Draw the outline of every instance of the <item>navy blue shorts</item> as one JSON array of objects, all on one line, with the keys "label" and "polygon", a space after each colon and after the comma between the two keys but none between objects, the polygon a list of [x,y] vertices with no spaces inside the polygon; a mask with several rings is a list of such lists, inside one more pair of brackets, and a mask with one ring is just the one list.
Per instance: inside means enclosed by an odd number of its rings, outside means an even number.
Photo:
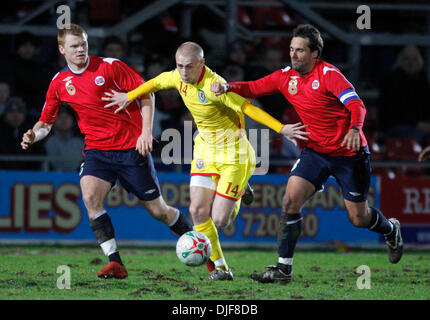
[{"label": "navy blue shorts", "polygon": [[303,149],[291,172],[291,176],[298,176],[303,178],[315,185],[316,191],[322,190],[324,184],[330,176],[334,177],[341,187],[344,199],[354,202],[361,202],[366,200],[368,195],[371,174],[370,159],[370,153],[367,146],[360,149],[355,156],[341,156],[335,157],[316,152],[307,148]]},{"label": "navy blue shorts", "polygon": [[134,149],[109,151],[105,151],[94,149],[84,150],[84,157],[79,176],[81,178],[86,175],[94,176],[109,182],[114,186],[118,180],[123,187],[130,193],[134,194],[140,199],[146,201],[154,200],[160,196],[160,189],[151,154],[145,157],[141,155]]}]

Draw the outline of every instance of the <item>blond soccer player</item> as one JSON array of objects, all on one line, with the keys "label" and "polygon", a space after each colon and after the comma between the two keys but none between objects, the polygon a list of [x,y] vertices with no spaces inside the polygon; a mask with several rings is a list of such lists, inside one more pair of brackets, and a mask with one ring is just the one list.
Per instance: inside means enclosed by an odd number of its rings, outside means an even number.
[{"label": "blond soccer player", "polygon": [[194,225],[194,229],[205,234],[210,239],[213,250],[210,258],[216,266],[208,278],[212,280],[233,280],[233,275],[222,252],[217,229],[225,227],[236,218],[244,190],[255,169],[255,152],[245,135],[244,114],[269,127],[294,142],[298,139],[307,140],[308,133],[302,130],[306,127],[300,123],[284,125],[262,110],[254,106],[246,99],[234,93],[229,93],[216,97],[209,88],[214,81],[226,81],[206,66],[202,48],[194,42],[185,42],[176,50],[176,70],[164,72],[128,93],[113,92],[106,92],[102,100],[110,102],[105,108],[117,106],[116,113],[121,112],[133,101],[143,95],[165,89],[176,88],[193,117],[198,129],[199,133],[195,140],[191,168],[190,191],[190,205],[189,209]]}]

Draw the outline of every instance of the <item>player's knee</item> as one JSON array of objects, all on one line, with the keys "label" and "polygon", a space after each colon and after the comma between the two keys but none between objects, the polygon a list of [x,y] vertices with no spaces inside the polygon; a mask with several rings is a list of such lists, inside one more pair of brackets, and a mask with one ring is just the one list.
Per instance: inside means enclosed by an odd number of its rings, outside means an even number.
[{"label": "player's knee", "polygon": [[100,196],[95,192],[87,192],[83,194],[83,200],[85,205],[87,209],[92,210],[98,210],[96,209],[103,205],[102,204],[100,200]]},{"label": "player's knee", "polygon": [[230,222],[231,220],[229,216],[217,216],[212,218],[214,223],[215,224],[217,228],[223,228],[227,226]]},{"label": "player's knee", "polygon": [[202,223],[206,221],[209,218],[210,214],[210,210],[209,210],[202,206],[194,205],[190,205],[189,209],[189,213],[190,213],[192,217],[194,222],[200,221]]}]

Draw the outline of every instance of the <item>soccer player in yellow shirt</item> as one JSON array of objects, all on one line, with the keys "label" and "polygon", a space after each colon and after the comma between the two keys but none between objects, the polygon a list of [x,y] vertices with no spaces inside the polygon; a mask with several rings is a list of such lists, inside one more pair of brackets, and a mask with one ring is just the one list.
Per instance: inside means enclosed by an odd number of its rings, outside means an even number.
[{"label": "soccer player in yellow shirt", "polygon": [[255,152],[245,135],[244,114],[269,127],[294,142],[298,139],[307,140],[303,125],[299,123],[288,125],[284,125],[262,110],[254,106],[246,99],[234,93],[228,93],[217,97],[210,90],[211,83],[216,81],[225,82],[225,80],[206,66],[202,48],[194,42],[184,42],[176,51],[176,69],[168,72],[164,72],[128,93],[112,91],[106,93],[102,100],[111,102],[104,107],[118,106],[115,112],[121,112],[134,100],[140,96],[168,88],[176,88],[193,117],[198,129],[199,133],[195,140],[193,158],[191,165],[190,194],[190,205],[189,210],[196,230],[203,233],[210,239],[212,246],[211,260],[215,266],[208,279],[213,280],[233,280],[233,275],[224,257],[219,240],[217,228],[227,226],[237,215],[244,190],[255,169]]}]

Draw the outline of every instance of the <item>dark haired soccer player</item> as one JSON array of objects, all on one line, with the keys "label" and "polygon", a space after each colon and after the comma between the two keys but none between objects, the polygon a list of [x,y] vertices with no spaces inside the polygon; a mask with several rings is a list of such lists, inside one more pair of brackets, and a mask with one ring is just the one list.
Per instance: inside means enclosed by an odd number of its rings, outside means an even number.
[{"label": "dark haired soccer player", "polygon": [[367,199],[370,181],[370,171],[369,150],[362,129],[366,111],[363,103],[352,85],[337,68],[321,59],[323,41],[318,30],[311,25],[300,25],[293,32],[293,37],[290,44],[290,55],[292,67],[284,68],[255,81],[229,83],[213,83],[211,89],[217,96],[229,91],[251,98],[280,92],[285,96],[295,109],[310,135],[306,144],[292,170],[283,200],[278,239],[278,265],[268,267],[267,271],[251,275],[251,278],[259,282],[281,282],[288,283],[292,278],[292,266],[294,249],[301,232],[302,215],[301,211],[304,204],[315,192],[321,190],[330,175],[334,176],[341,187],[349,219],[354,226],[364,228],[385,235],[390,263],[396,263],[401,259],[403,248],[399,222],[396,218],[386,219],[380,210],[369,206]]},{"label": "dark haired soccer player", "polygon": [[117,247],[112,222],[103,205],[103,200],[118,179],[123,187],[143,201],[143,205],[154,218],[166,224],[178,235],[192,230],[192,225],[185,215],[165,203],[160,193],[160,188],[151,156],[153,141],[152,130],[154,106],[152,96],[144,96],[132,103],[124,114],[116,115],[113,110],[105,108],[100,98],[104,91],[112,89],[126,92],[144,83],[143,79],[119,59],[88,56],[87,34],[82,27],[72,24],[69,29],[61,29],[58,34],[59,51],[66,58],[67,66],[55,75],[50,84],[40,119],[33,127],[24,134],[21,145],[23,149],[27,149],[34,143],[43,139],[48,135],[55,120],[62,102],[67,103],[74,111],[79,127],[85,138],[84,160],[79,174],[83,200],[88,212],[91,227],[104,253],[110,259],[108,265],[97,274],[102,278],[125,278],[128,274],[121,260]]}]

